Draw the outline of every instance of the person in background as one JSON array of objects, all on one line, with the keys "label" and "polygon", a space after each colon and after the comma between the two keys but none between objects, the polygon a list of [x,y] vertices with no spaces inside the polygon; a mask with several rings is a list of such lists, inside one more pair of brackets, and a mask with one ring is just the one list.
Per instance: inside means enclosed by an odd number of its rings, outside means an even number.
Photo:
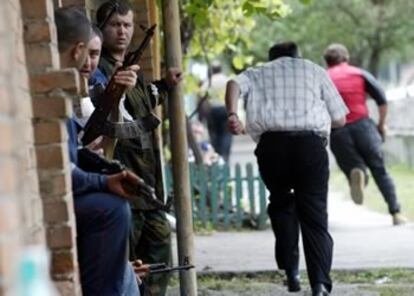
[{"label": "person in background", "polygon": [[202,93],[207,96],[204,106],[203,111],[207,120],[207,125],[211,143],[215,151],[228,163],[231,150],[232,140],[232,135],[227,128],[227,116],[224,98],[226,84],[230,78],[222,72],[222,67],[218,61],[214,61],[209,71],[210,71],[209,79],[202,84],[201,89]]},{"label": "person in background", "polygon": [[193,121],[192,123],[191,121],[191,132],[193,133],[195,140],[199,146],[200,149],[202,154],[203,162],[206,166],[210,166],[214,164],[215,163],[220,163],[224,161],[221,158],[216,152],[208,140],[208,136],[206,135],[207,133],[204,126],[201,122],[197,121]]},{"label": "person in background", "polygon": [[[346,126],[339,128],[333,129],[330,138],[330,146],[338,165],[349,181],[352,200],[357,204],[363,204],[364,188],[368,181],[367,167],[369,169],[387,205],[394,226],[406,223],[406,218],[401,215],[394,182],[386,169],[384,161],[384,155],[381,142],[385,141],[386,133],[385,125],[387,112],[387,101],[384,91],[377,80],[368,72],[349,64],[349,54],[347,48],[341,44],[332,44],[324,51],[324,58],[328,66],[327,72],[338,90],[343,100],[350,111],[346,118]],[[374,99],[378,107],[379,115],[378,125],[370,118],[366,101],[368,96]]]}]

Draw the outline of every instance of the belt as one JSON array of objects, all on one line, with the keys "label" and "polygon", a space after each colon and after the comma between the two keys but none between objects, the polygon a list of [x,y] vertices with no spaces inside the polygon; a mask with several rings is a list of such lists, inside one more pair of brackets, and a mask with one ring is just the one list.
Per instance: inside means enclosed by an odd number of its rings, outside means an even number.
[{"label": "belt", "polygon": [[264,133],[263,136],[266,135],[273,136],[271,135],[290,136],[309,136],[313,135],[320,136],[317,132],[308,130],[302,130],[300,131],[269,131]]},{"label": "belt", "polygon": [[278,136],[293,137],[300,137],[315,136],[319,138],[323,141],[323,145],[326,147],[328,142],[327,138],[319,133],[315,131],[305,130],[301,130],[303,131],[272,131],[266,132],[262,134],[261,138]]}]

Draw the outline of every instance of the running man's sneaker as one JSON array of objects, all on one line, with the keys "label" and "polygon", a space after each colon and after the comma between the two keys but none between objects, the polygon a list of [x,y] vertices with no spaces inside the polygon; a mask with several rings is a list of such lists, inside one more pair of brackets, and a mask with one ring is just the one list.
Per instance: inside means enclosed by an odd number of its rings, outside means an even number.
[{"label": "running man's sneaker", "polygon": [[401,214],[399,213],[396,213],[392,214],[392,221],[394,226],[402,225],[407,223],[408,221],[408,219]]},{"label": "running man's sneaker", "polygon": [[351,197],[355,204],[361,205],[363,202],[364,195],[365,179],[365,175],[362,169],[358,168],[353,168],[350,173],[350,185]]}]

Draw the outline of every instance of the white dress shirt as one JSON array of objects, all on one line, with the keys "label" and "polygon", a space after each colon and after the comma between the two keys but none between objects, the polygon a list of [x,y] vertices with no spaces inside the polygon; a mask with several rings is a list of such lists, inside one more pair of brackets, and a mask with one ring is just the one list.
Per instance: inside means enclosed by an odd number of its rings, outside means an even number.
[{"label": "white dress shirt", "polygon": [[346,115],[348,111],[341,97],[326,72],[323,68],[305,59],[297,58],[283,57],[254,68],[250,68],[243,72],[233,79],[239,86],[246,105],[246,130],[257,143],[261,134],[268,131],[314,131],[322,136],[328,136],[331,128],[331,122],[340,119]]}]

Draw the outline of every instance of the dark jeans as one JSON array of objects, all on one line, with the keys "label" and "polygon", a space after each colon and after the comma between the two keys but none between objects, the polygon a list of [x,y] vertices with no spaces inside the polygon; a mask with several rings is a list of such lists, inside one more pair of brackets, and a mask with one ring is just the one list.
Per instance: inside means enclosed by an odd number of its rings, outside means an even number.
[{"label": "dark jeans", "polygon": [[382,150],[382,140],[375,124],[371,119],[363,119],[354,123],[348,124],[345,127],[333,130],[331,134],[331,149],[340,168],[349,180],[350,172],[353,168],[361,168],[367,176],[366,167],[370,169],[372,175],[388,206],[388,210],[392,214],[400,211],[400,205],[398,204],[395,187],[392,179],[386,170],[384,162],[384,154]]},{"label": "dark jeans", "polygon": [[218,106],[216,107],[211,107],[207,117],[207,121],[209,134],[212,146],[219,155],[222,156],[225,161],[228,162],[231,148],[232,140],[232,134],[228,131],[227,124],[227,112],[225,106]]},{"label": "dark jeans", "polygon": [[106,193],[101,192],[77,196],[74,198],[77,229],[77,243],[83,295],[97,295],[112,296],[129,294],[130,295],[139,295],[138,289],[135,276],[131,274],[132,268],[128,265],[127,250],[127,246],[131,223],[131,212],[128,202],[114,195]]},{"label": "dark jeans", "polygon": [[326,140],[314,134],[292,134],[281,132],[269,132],[262,135],[255,152],[258,162],[260,173],[267,187],[271,194],[268,212],[276,239],[275,250],[277,264],[280,269],[291,270],[297,268],[299,263],[299,252],[298,245],[300,228],[302,233],[304,249],[309,280],[312,286],[318,283],[324,283],[330,291],[332,285],[329,273],[331,268],[332,260],[333,241],[328,231],[327,197],[329,173],[327,152],[325,148]]}]

